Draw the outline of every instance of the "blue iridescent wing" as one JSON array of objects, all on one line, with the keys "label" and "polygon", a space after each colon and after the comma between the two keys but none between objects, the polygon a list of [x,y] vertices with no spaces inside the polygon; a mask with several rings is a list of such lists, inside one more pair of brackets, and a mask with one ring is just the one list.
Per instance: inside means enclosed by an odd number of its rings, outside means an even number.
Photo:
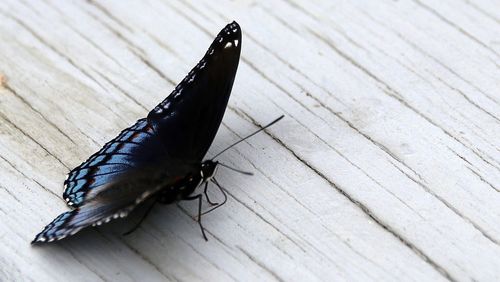
[{"label": "blue iridescent wing", "polygon": [[147,119],[140,119],[132,126],[124,130],[115,138],[103,146],[103,148],[94,154],[87,160],[70,172],[64,183],[65,189],[63,193],[63,197],[70,206],[77,207],[83,203],[89,191],[124,176],[131,170],[142,166],[160,162],[166,158],[164,147],[160,139],[156,136],[152,126],[149,125]]},{"label": "blue iridescent wing", "polygon": [[157,164],[144,167],[131,169],[127,174],[127,177],[117,178],[98,187],[89,191],[85,202],[74,210],[63,213],[57,217],[45,227],[43,231],[36,235],[32,243],[38,243],[49,242],[61,239],[74,234],[83,228],[94,225],[100,225],[116,218],[127,216],[137,206],[149,200],[154,202],[154,197],[157,192],[163,189],[176,185],[176,176],[188,173],[194,173],[200,168],[196,165],[176,161],[161,162]]}]

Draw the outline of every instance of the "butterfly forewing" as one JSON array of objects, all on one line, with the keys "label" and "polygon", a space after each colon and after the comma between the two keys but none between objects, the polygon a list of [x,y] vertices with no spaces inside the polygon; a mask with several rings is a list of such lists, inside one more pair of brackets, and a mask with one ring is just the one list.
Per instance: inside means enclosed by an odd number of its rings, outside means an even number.
[{"label": "butterfly forewing", "polygon": [[202,59],[191,71],[169,96],[149,113],[148,119],[155,129],[171,156],[178,158],[185,158],[200,162],[208,150],[215,136],[224,114],[237,70],[241,48],[241,31],[238,23],[234,22],[225,27],[218,35]]}]

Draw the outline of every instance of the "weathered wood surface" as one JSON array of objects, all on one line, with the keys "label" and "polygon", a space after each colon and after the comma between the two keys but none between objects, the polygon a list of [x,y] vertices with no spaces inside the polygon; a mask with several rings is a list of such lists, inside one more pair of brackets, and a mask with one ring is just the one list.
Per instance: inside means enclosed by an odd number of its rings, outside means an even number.
[{"label": "weathered wood surface", "polygon": [[[255,280],[313,281],[318,280],[405,280],[500,281],[500,1],[489,0],[316,1],[110,1],[7,1],[0,5],[0,151],[0,280],[68,281]],[[212,154],[282,113],[287,115],[282,122],[224,155],[222,161],[256,172],[250,178],[221,168],[217,177],[231,195],[226,206],[204,217],[209,239],[206,243],[191,216],[195,215],[196,203],[156,207],[139,230],[126,238],[119,234],[130,226],[127,222],[87,231],[60,243],[42,247],[32,247],[28,243],[43,226],[67,208],[60,195],[65,174],[164,98],[198,60],[220,28],[235,18],[244,30],[241,63],[224,123],[209,154]]]}]

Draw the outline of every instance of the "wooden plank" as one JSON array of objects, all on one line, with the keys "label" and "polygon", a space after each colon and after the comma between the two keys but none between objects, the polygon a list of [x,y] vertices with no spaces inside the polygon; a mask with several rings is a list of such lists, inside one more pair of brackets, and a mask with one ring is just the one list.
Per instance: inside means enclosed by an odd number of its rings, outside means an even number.
[{"label": "wooden plank", "polygon": [[[409,280],[494,281],[500,279],[500,157],[499,52],[500,25],[496,1],[387,1],[367,2],[345,1],[195,1],[6,1],[0,8],[0,179],[1,245],[0,280],[280,280]],[[135,219],[84,232],[60,243],[41,248],[30,247],[29,241],[48,221],[67,208],[60,196],[65,174],[163,99],[197,61],[219,29],[235,18],[244,29],[242,57],[228,111],[209,156],[282,113],[287,115],[282,122],[221,156],[223,162],[256,172],[252,178],[221,169],[216,177],[228,189],[229,201],[223,208],[203,217],[210,241],[205,242],[192,218],[197,208],[191,203],[155,208],[138,231],[126,237],[120,235]]]}]

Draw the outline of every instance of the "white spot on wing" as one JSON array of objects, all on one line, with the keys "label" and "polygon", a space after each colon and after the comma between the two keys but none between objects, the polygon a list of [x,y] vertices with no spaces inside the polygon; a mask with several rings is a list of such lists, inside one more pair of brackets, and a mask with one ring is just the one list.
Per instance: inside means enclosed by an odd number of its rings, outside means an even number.
[{"label": "white spot on wing", "polygon": [[70,236],[75,234],[82,229],[81,227],[76,229],[75,229],[70,232]]},{"label": "white spot on wing", "polygon": [[224,47],[224,49],[232,47],[233,43],[232,45],[232,42],[227,42]]}]

